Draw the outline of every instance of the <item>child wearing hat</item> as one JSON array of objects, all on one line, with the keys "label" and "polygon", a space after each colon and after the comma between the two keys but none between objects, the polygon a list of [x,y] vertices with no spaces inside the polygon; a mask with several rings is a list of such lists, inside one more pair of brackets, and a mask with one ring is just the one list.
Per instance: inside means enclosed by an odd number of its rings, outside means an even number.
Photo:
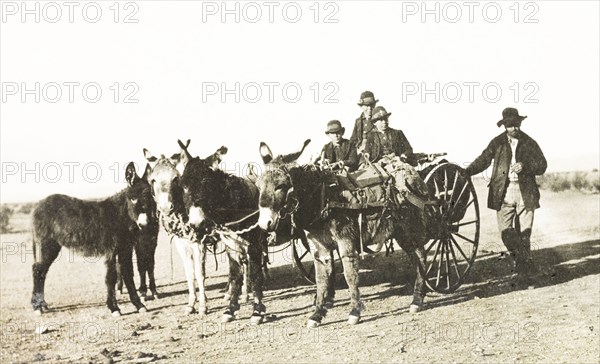
[{"label": "child wearing hat", "polygon": [[336,120],[332,120],[327,123],[325,134],[327,134],[331,141],[323,147],[319,157],[314,162],[340,169],[345,168],[350,172],[356,170],[358,163],[357,151],[354,145],[347,139],[343,138],[345,130],[340,121]]}]

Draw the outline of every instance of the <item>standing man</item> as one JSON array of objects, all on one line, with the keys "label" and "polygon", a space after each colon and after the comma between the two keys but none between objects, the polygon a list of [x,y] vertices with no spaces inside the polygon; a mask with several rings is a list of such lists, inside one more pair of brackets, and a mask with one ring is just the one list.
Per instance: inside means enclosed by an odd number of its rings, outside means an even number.
[{"label": "standing man", "polygon": [[356,148],[358,153],[362,153],[365,147],[366,138],[367,134],[375,127],[371,121],[372,112],[379,100],[375,99],[374,94],[370,91],[364,91],[360,96],[358,103],[362,110],[361,115],[356,119],[353,131],[351,136],[350,141]]},{"label": "standing man", "polygon": [[358,163],[358,159],[356,149],[352,143],[348,139],[344,139],[343,136],[345,129],[338,120],[332,120],[327,123],[327,128],[324,134],[327,134],[331,141],[323,147],[320,155],[314,163],[328,164],[339,169],[346,167],[349,172],[356,170]]},{"label": "standing man", "polygon": [[528,116],[520,116],[516,108],[505,108],[502,114],[503,118],[496,123],[498,127],[504,126],[505,132],[494,138],[483,152],[465,170],[466,174],[470,176],[480,173],[489,167],[493,159],[494,163],[492,175],[489,185],[488,208],[492,209],[497,211],[497,220],[503,242],[515,262],[519,279],[531,286],[531,276],[535,271],[532,258],[530,243],[534,214],[534,210],[540,207],[539,202],[540,194],[534,176],[543,174],[547,167],[547,162],[542,151],[535,140],[520,130],[521,122]]}]

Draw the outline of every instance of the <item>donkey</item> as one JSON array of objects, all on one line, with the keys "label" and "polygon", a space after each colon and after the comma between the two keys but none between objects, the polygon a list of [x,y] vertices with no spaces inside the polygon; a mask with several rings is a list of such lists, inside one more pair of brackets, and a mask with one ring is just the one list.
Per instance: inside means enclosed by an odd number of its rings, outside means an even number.
[{"label": "donkey", "polygon": [[[144,302],[147,300],[158,299],[159,295],[157,290],[154,273],[155,261],[155,257],[159,228],[158,219],[149,220],[149,224],[141,231],[138,240],[134,245],[134,249],[136,257],[137,269],[139,274],[140,284],[138,290],[141,296],[141,300]],[[123,292],[123,279],[120,271],[118,268],[118,277],[117,290],[121,295]],[[146,276],[148,279],[148,286],[146,283]],[[150,294],[147,293],[149,289]]]},{"label": "donkey", "polygon": [[[144,148],[143,152],[145,157],[152,167],[148,177],[157,206],[163,227],[174,243],[183,263],[188,287],[188,303],[184,311],[188,315],[196,312],[195,305],[196,299],[199,304],[199,312],[204,315],[208,312],[205,290],[205,262],[206,250],[196,239],[192,228],[187,223],[187,215],[183,202],[183,194],[178,167],[180,160],[180,152],[168,157],[162,155],[158,158]],[[198,287],[198,295],[196,296],[195,282]],[[189,139],[185,147],[189,146]]]},{"label": "donkey", "polygon": [[[265,320],[266,308],[262,302],[264,279],[262,268],[263,252],[266,248],[266,235],[256,227],[256,220],[249,219],[249,212],[256,211],[258,204],[258,189],[250,180],[232,175],[219,170],[218,166],[228,148],[222,147],[206,159],[192,157],[183,143],[178,141],[181,148],[181,161],[184,166],[181,182],[184,192],[184,202],[190,223],[195,229],[197,236],[201,239],[215,236],[225,243],[229,262],[229,278],[230,294],[228,306],[223,314],[222,322],[232,321],[240,307],[239,299],[243,277],[243,264],[247,262],[254,296],[253,312],[250,323],[259,324]],[[235,221],[236,229],[241,229],[239,235],[218,233],[216,229],[219,229]]]},{"label": "donkey", "polygon": [[133,278],[132,255],[133,243],[138,240],[142,231],[149,225],[155,224],[154,220],[156,208],[147,179],[150,168],[147,164],[143,178],[137,175],[134,164],[130,162],[126,168],[126,180],[129,186],[122,191],[102,201],[94,201],[82,200],[64,195],[52,195],[39,202],[33,213],[33,245],[35,262],[32,267],[33,275],[33,291],[31,303],[36,314],[41,315],[43,309],[47,310],[48,306],[44,298],[44,286],[48,270],[63,246],[79,252],[85,256],[104,256],[106,266],[107,306],[114,317],[121,316],[115,294],[115,286],[117,282],[117,259],[131,301],[139,313],[147,311],[136,292]]},{"label": "donkey", "polygon": [[[300,152],[287,155],[274,157],[269,147],[264,143],[260,143],[260,153],[266,169],[256,182],[260,192],[259,203],[259,226],[266,231],[276,231],[283,217],[290,218],[295,226],[306,231],[308,239],[315,243],[316,249],[313,255],[316,273],[317,289],[315,309],[307,322],[307,327],[316,327],[320,325],[327,312],[326,300],[331,288],[331,266],[329,262],[331,251],[337,248],[341,257],[346,281],[349,287],[351,302],[351,309],[348,320],[348,324],[358,324],[364,306],[360,300],[358,266],[358,252],[361,251],[360,242],[361,227],[358,220],[361,215],[358,210],[334,209],[327,210],[324,206],[322,191],[332,178],[332,172],[319,170],[313,165],[300,166],[294,163],[311,140],[307,140]],[[417,267],[417,276],[410,311],[415,312],[421,309],[426,291],[421,267],[425,267],[425,252],[423,246],[426,240],[419,213],[414,205],[406,205],[396,208],[388,208],[383,216],[380,208],[373,208],[369,211],[361,211],[366,214],[378,214],[378,218],[368,222],[368,226],[361,230],[364,243],[378,243],[392,238],[396,239]]]}]

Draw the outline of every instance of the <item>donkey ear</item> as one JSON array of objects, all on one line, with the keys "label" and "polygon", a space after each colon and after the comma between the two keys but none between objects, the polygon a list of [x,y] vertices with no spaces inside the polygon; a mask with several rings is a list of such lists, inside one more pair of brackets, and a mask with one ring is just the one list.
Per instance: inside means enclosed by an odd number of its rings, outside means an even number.
[{"label": "donkey ear", "polygon": [[273,160],[273,154],[271,150],[266,143],[262,142],[260,144],[259,151],[264,164],[267,164]]},{"label": "donkey ear", "polygon": [[148,160],[146,161],[152,162],[156,162],[157,160],[157,158],[150,153],[146,148],[143,149],[144,157]]},{"label": "donkey ear", "polygon": [[178,140],[179,145],[182,150],[180,154],[180,162],[184,168],[187,164],[192,158],[191,154],[188,152],[187,148],[190,144],[190,140],[188,139],[188,140],[185,144]]},{"label": "donkey ear", "polygon": [[187,151],[184,150],[183,149],[179,155],[179,156],[178,160],[180,165],[182,165],[185,169],[185,167],[191,159],[191,157]]},{"label": "donkey ear", "polygon": [[181,153],[176,153],[172,155],[169,159],[175,164],[176,164],[180,161],[181,157]]},{"label": "donkey ear", "polygon": [[151,172],[152,172],[152,168],[149,163],[147,163],[145,169],[144,173],[142,177],[143,180],[148,181],[148,178]]},{"label": "donkey ear", "polygon": [[129,186],[131,187],[137,180],[139,178],[136,172],[135,166],[133,162],[131,162],[127,165],[125,173],[126,180]]},{"label": "donkey ear", "polygon": [[246,174],[246,178],[252,182],[252,183],[256,184],[257,181],[259,177],[257,172],[256,169],[255,163],[248,163],[247,165],[246,163],[247,170]]},{"label": "donkey ear", "polygon": [[214,170],[215,170],[219,167],[218,166],[222,160],[224,155],[227,153],[228,149],[227,147],[223,146],[216,150],[217,151],[207,158],[208,163],[210,164],[210,168]]},{"label": "donkey ear", "polygon": [[311,141],[310,139],[307,139],[304,143],[300,151],[286,155],[282,156],[282,162],[285,163],[290,163],[296,161],[300,156],[302,154],[306,147]]}]

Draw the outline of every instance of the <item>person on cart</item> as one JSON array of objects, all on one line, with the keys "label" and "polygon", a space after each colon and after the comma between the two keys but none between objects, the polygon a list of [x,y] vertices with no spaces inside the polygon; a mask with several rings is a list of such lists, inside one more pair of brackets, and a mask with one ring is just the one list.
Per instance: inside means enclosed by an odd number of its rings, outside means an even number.
[{"label": "person on cart", "polygon": [[535,285],[531,279],[537,269],[534,265],[531,250],[530,243],[534,214],[534,210],[540,207],[539,202],[540,195],[535,176],[545,173],[547,166],[547,162],[541,149],[535,140],[520,130],[521,123],[528,116],[520,116],[517,109],[509,107],[503,110],[502,119],[496,123],[498,127],[504,126],[505,131],[493,139],[480,155],[465,169],[465,173],[470,176],[480,173],[488,168],[494,160],[493,170],[489,186],[488,207],[497,211],[497,220],[502,240],[515,262],[518,280],[531,287]]},{"label": "person on cart", "polygon": [[324,146],[319,156],[314,163],[336,171],[346,170],[347,172],[351,172],[357,169],[358,165],[358,160],[356,148],[348,139],[343,138],[345,130],[340,121],[336,120],[332,120],[327,123],[325,134],[332,140]]},{"label": "person on cart", "polygon": [[356,119],[352,134],[350,138],[350,141],[357,150],[357,154],[362,154],[364,150],[366,142],[366,137],[374,128],[372,120],[373,109],[375,108],[378,101],[372,91],[364,91],[360,96],[357,106],[361,107],[362,111],[361,115]]},{"label": "person on cart", "polygon": [[374,107],[372,119],[375,127],[367,136],[363,157],[365,160],[366,164],[377,163],[384,167],[384,169],[394,176],[397,189],[405,196],[410,192],[410,196],[415,196],[423,200],[427,199],[428,194],[425,183],[414,167],[418,164],[413,152],[413,148],[402,131],[389,127],[389,116],[392,114],[386,110],[383,106]]}]

